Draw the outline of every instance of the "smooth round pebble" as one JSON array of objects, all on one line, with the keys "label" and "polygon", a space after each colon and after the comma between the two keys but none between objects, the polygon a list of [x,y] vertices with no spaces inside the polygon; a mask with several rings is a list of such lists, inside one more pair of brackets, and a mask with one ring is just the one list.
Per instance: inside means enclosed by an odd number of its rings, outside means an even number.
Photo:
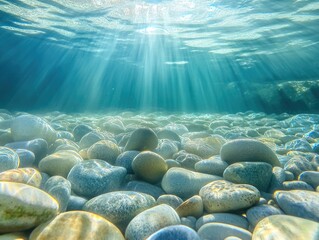
[{"label": "smooth round pebble", "polygon": [[304,171],[306,172],[302,172],[299,176],[298,180],[305,182],[312,186],[313,188],[317,188],[315,187],[319,186],[319,172],[317,171]]},{"label": "smooth round pebble", "polygon": [[0,181],[5,181],[14,182],[23,183],[36,187],[40,187],[42,179],[42,177],[39,171],[33,168],[20,168],[16,169],[13,169],[5,171],[0,173]]},{"label": "smooth round pebble", "polygon": [[126,168],[128,174],[130,174],[134,173],[133,168],[132,170],[132,165],[133,159],[141,152],[137,151],[126,151],[122,153],[117,157],[117,158],[114,165],[119,166]]},{"label": "smooth round pebble", "polygon": [[158,205],[161,204],[166,204],[170,206],[175,209],[184,202],[183,201],[180,197],[179,197],[175,195],[167,194],[163,194],[165,195],[162,195],[158,198],[156,202]]},{"label": "smooth round pebble", "polygon": [[20,161],[19,167],[22,168],[28,167],[32,167],[35,161],[35,154],[33,152],[26,149],[16,149],[16,153],[18,154]]},{"label": "smooth round pebble", "polygon": [[67,209],[66,209],[67,211],[82,210],[85,204],[88,200],[82,197],[71,195],[68,202]]},{"label": "smooth round pebble", "polygon": [[229,165],[224,161],[223,161],[219,158],[210,158],[208,159],[202,160],[196,163],[195,166],[194,165],[196,171],[199,172],[214,175],[220,176],[222,177],[225,170]]},{"label": "smooth round pebble", "polygon": [[154,233],[145,240],[164,240],[162,239],[169,240],[200,240],[200,238],[196,232],[192,229],[186,226],[180,225],[177,225],[173,226],[169,226],[161,229]]},{"label": "smooth round pebble", "polygon": [[18,168],[20,161],[19,157],[17,153],[11,149],[6,147],[1,147],[0,145],[0,173],[10,169],[13,169]]},{"label": "smooth round pebble", "polygon": [[180,217],[183,217],[192,216],[196,218],[198,218],[203,215],[203,202],[200,196],[196,195],[192,197],[183,202],[181,205],[176,208],[176,211]]},{"label": "smooth round pebble", "polygon": [[248,229],[248,226],[249,224],[246,218],[240,215],[235,214],[231,213],[215,213],[211,214],[208,214],[203,216],[197,220],[196,224],[196,228],[197,230],[202,226],[207,223],[214,223],[212,222],[219,223],[223,223],[236,226],[244,229]]},{"label": "smooth round pebble", "polygon": [[129,138],[124,150],[126,151],[130,150],[143,151],[148,150],[152,151],[156,148],[158,144],[158,140],[157,136],[153,130],[149,128],[139,128],[135,130],[134,130]]},{"label": "smooth round pebble", "polygon": [[223,240],[228,237],[233,236],[238,237],[243,240],[251,240],[252,235],[248,230],[240,228],[239,227],[223,223],[207,223],[202,226],[198,231],[198,235],[199,235],[201,239],[206,239]]},{"label": "smooth round pebble", "polygon": [[90,159],[99,159],[104,160],[109,163],[113,165],[115,164],[116,159],[121,152],[119,148],[116,144],[111,141],[107,140],[102,140],[95,143],[89,148],[87,152],[89,160]]},{"label": "smooth round pebble", "polygon": [[255,227],[259,221],[260,221],[266,217],[273,215],[280,215],[284,214],[284,212],[278,208],[275,207],[270,205],[264,204],[262,205],[255,206],[253,207],[248,209],[246,213],[247,218],[252,227]]},{"label": "smooth round pebble", "polygon": [[128,191],[134,191],[148,194],[152,196],[156,199],[163,195],[165,193],[162,188],[156,185],[151,184],[146,182],[140,181],[136,181],[134,180],[129,182],[125,185],[124,189]]}]

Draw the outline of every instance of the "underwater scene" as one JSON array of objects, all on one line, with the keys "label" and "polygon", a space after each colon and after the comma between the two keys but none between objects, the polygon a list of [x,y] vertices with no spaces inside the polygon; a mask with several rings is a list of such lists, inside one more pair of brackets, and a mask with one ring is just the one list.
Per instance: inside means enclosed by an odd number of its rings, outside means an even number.
[{"label": "underwater scene", "polygon": [[182,240],[319,240],[319,0],[42,0],[0,0],[0,240]]}]

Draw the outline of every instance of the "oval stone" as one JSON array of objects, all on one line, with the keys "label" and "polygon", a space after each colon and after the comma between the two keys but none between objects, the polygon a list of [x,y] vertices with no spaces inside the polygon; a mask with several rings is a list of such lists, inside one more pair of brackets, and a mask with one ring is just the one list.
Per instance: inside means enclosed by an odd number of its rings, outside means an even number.
[{"label": "oval stone", "polygon": [[[222,240],[228,237],[233,236],[237,237],[243,240],[251,240],[252,235],[248,230],[240,228],[239,227],[223,223],[207,223],[202,226],[198,231],[198,235],[199,235],[201,239],[211,239]],[[213,238],[211,237],[214,236]]]},{"label": "oval stone", "polygon": [[0,181],[4,181],[15,182],[24,183],[32,186],[39,187],[40,187],[42,179],[42,177],[39,171],[33,168],[17,168],[19,169],[14,169],[8,170],[4,172],[0,173]]},{"label": "oval stone", "polygon": [[157,136],[153,130],[149,128],[139,128],[132,132],[131,136],[129,138],[127,143],[125,147],[125,151],[132,150],[142,151],[149,150],[153,150],[157,147],[158,143],[158,139]]},{"label": "oval stone", "polygon": [[7,170],[12,169],[18,168],[20,161],[18,154],[14,151],[9,148],[5,147],[0,147],[0,172],[3,172]]},{"label": "oval stone", "polygon": [[121,153],[119,148],[116,144],[111,141],[107,140],[102,140],[95,143],[89,148],[87,153],[89,159],[99,159],[104,160],[109,163],[113,165],[115,164],[116,159],[120,153]]},{"label": "oval stone", "polygon": [[240,215],[235,214],[231,213],[212,213],[214,214],[209,214],[205,215],[197,220],[196,224],[196,228],[197,230],[202,226],[205,224],[210,223],[216,222],[217,223],[223,223],[240,227],[240,228],[247,229],[249,224],[246,218]]},{"label": "oval stone", "polygon": [[164,240],[162,239],[169,240],[200,240],[200,238],[196,232],[192,229],[186,226],[180,225],[176,225],[174,226],[170,226],[163,228],[160,230],[154,233],[145,240]]}]

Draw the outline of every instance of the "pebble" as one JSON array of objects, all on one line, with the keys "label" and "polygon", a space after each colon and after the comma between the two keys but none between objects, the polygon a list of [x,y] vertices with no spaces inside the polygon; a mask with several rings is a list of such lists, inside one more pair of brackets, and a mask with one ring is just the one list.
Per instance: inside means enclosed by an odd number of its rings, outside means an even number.
[{"label": "pebble", "polygon": [[256,187],[258,190],[266,192],[269,186],[272,176],[272,167],[270,164],[263,162],[239,162],[230,165],[226,168],[223,174],[223,178],[226,180],[234,183],[249,184]]},{"label": "pebble", "polygon": [[183,217],[179,218],[181,219],[181,224],[189,227],[195,230],[196,226],[196,218],[191,216],[187,216],[189,217]]},{"label": "pebble", "polygon": [[83,210],[95,213],[103,217],[111,222],[124,232],[126,227],[133,218],[138,214],[154,206],[156,202],[152,196],[142,193],[135,192],[131,191],[119,191],[115,192],[112,192],[100,195],[96,197],[91,199],[84,204]]},{"label": "pebble", "polygon": [[63,212],[66,211],[71,194],[71,183],[67,180],[64,178],[60,176],[53,176],[48,179],[44,185],[44,190],[47,192],[57,200],[59,204],[59,212]]},{"label": "pebble", "polygon": [[133,218],[131,222],[128,225],[125,232],[125,238],[128,240],[139,240],[144,239],[148,237],[157,231],[167,226],[176,225],[180,224],[180,219],[178,215],[173,208],[165,204],[160,205],[156,206],[142,212]]},{"label": "pebble", "polygon": [[177,134],[173,131],[166,129],[162,129],[157,132],[157,135],[160,140],[161,139],[167,139],[181,143],[181,139],[178,134]]},{"label": "pebble", "polygon": [[220,154],[221,155],[221,159],[229,164],[232,164],[236,162],[265,162],[270,164],[273,166],[281,166],[277,156],[268,146],[263,143],[256,140],[250,139],[239,139],[237,140],[233,140],[228,142],[222,146]]},{"label": "pebble", "polygon": [[82,210],[85,204],[88,200],[82,197],[77,196],[73,195],[71,195],[69,199],[66,211]]},{"label": "pebble", "polygon": [[89,126],[85,124],[80,124],[76,126],[75,126],[72,132],[73,132],[73,135],[76,142],[80,141],[83,136],[92,131],[94,130]]},{"label": "pebble", "polygon": [[194,154],[188,153],[186,151],[182,150],[173,156],[177,162],[182,166],[180,167],[190,170],[195,170],[195,164],[201,161],[202,159],[202,158]]},{"label": "pebble", "polygon": [[219,180],[210,183],[206,185],[200,189],[199,194],[203,200],[205,210],[209,213],[224,212],[239,210],[248,208],[258,203],[260,196],[260,192],[253,186],[246,184],[236,184],[223,180]]},{"label": "pebble", "polygon": [[102,217],[92,213],[81,211],[73,211],[60,214],[52,220],[39,226],[33,230],[30,236],[30,240],[38,240],[42,239],[49,240],[63,239],[74,240],[103,239],[104,240],[110,239],[115,240],[124,240],[124,237],[118,228],[110,222]]},{"label": "pebble", "polygon": [[218,139],[213,137],[207,137],[205,138],[199,138],[187,140],[187,141],[183,143],[183,148],[189,153],[195,154],[196,155],[202,158],[208,158],[214,155],[218,155],[221,147],[225,142],[224,138],[223,141],[219,139],[222,139],[221,137]]},{"label": "pebble", "polygon": [[175,195],[183,199],[186,199],[198,194],[199,190],[206,184],[210,182],[222,179],[222,178],[217,176],[206,174],[196,172],[181,168],[177,168],[173,167],[168,170],[164,176],[161,184],[163,189],[166,193]]},{"label": "pebble", "polygon": [[28,167],[32,167],[35,161],[35,156],[33,152],[26,149],[17,149],[15,150],[19,157],[20,161],[19,167],[22,168]]},{"label": "pebble", "polygon": [[285,144],[285,148],[289,150],[295,151],[306,152],[312,152],[312,148],[310,144],[304,139],[296,139],[291,141],[290,141]]},{"label": "pebble", "polygon": [[102,134],[98,132],[93,131],[84,135],[81,139],[79,143],[80,148],[83,149],[91,147],[93,144],[97,142],[105,139],[105,136]]},{"label": "pebble", "polygon": [[172,159],[166,159],[165,161],[167,165],[168,169],[175,167],[181,167],[181,164],[178,162]]},{"label": "pebble", "polygon": [[153,130],[149,128],[139,128],[132,132],[132,133],[130,137],[129,138],[124,150],[126,151],[130,150],[143,151],[147,150],[151,151],[155,149],[156,148],[158,144],[158,140],[157,136]]},{"label": "pebble", "polygon": [[283,189],[281,190],[305,190],[314,191],[314,188],[310,185],[305,182],[301,181],[297,181],[296,180],[292,181],[287,181],[283,182]]},{"label": "pebble", "polygon": [[286,177],[284,169],[280,167],[274,167],[272,170],[272,176],[268,191],[270,193],[272,193],[276,191],[277,190],[282,190],[283,188],[283,183],[286,179]]},{"label": "pebble", "polygon": [[154,151],[156,153],[163,157],[164,159],[168,159],[173,157],[173,155],[177,153],[179,149],[176,143],[170,140],[166,139],[160,139],[157,147]]},{"label": "pebble", "polygon": [[175,209],[184,202],[183,201],[180,197],[179,197],[175,195],[167,194],[163,194],[165,195],[161,195],[156,201],[156,202],[158,205],[161,204],[166,204],[170,206]]},{"label": "pebble", "polygon": [[14,182],[23,183],[36,187],[40,187],[42,179],[42,177],[39,171],[33,168],[19,168],[17,169],[11,169],[0,173],[0,181],[5,181]]},{"label": "pebble", "polygon": [[162,188],[156,185],[151,184],[146,182],[132,180],[125,185],[124,189],[128,191],[134,191],[148,194],[155,198],[156,199],[158,198],[165,193]]},{"label": "pebble", "polygon": [[130,174],[134,173],[133,169],[132,168],[132,164],[133,160],[139,153],[139,151],[126,151],[122,153],[117,157],[117,158],[114,165],[119,166],[126,168],[128,174]]},{"label": "pebble", "polygon": [[196,195],[186,200],[175,209],[179,216],[182,217],[192,216],[196,218],[198,218],[203,215],[203,202],[200,196]]},{"label": "pebble", "polygon": [[28,234],[24,232],[16,232],[14,233],[1,234],[0,236],[0,240],[28,240],[29,238],[28,239]]},{"label": "pebble", "polygon": [[258,223],[253,232],[252,240],[261,240],[259,239],[268,240],[272,240],[276,239],[285,240],[290,240],[294,239],[303,240],[317,240],[319,235],[319,223],[305,219],[297,217],[286,215],[276,215],[270,216],[265,218]]},{"label": "pebble", "polygon": [[201,239],[206,239],[223,240],[228,237],[233,236],[237,237],[243,240],[251,240],[252,235],[248,230],[240,228],[239,227],[223,223],[207,223],[202,226],[198,231],[198,235],[199,235]]},{"label": "pebble", "polygon": [[305,182],[312,186],[313,188],[317,188],[315,187],[319,186],[319,172],[315,171],[305,171],[303,172],[299,175],[298,180]]},{"label": "pebble", "polygon": [[294,156],[285,164],[284,169],[294,174],[294,179],[297,179],[300,174],[305,171],[310,171],[314,170],[312,165],[305,157],[299,156]]},{"label": "pebble", "polygon": [[271,215],[280,215],[284,214],[284,212],[278,208],[275,207],[270,205],[264,204],[256,206],[255,206],[248,209],[246,213],[246,216],[253,229],[257,224],[259,222],[266,217],[270,216]]},{"label": "pebble", "polygon": [[102,140],[95,143],[89,148],[87,152],[89,160],[90,159],[97,159],[104,160],[109,163],[113,165],[114,165],[116,160],[118,156],[121,152],[119,147],[114,143],[112,141],[106,140]]},{"label": "pebble", "polygon": [[286,214],[307,219],[314,221],[319,221],[319,193],[310,191],[300,190],[293,190],[289,191],[276,191],[274,195],[275,199],[279,206]]},{"label": "pebble", "polygon": [[154,233],[145,240],[164,240],[162,239],[169,240],[201,240],[198,234],[192,229],[186,226],[180,225],[177,225],[173,226],[169,226],[161,229]]},{"label": "pebble", "polygon": [[153,152],[149,151],[144,151],[140,153],[134,158],[134,159],[132,163],[132,168],[137,177],[138,177],[143,180],[150,183],[155,183],[159,182],[162,179],[168,168],[166,163],[164,159],[159,155]]},{"label": "pebble", "polygon": [[45,192],[39,189],[32,186],[21,183],[9,182],[0,182],[0,233],[4,233],[27,230],[36,226],[50,219],[58,214],[58,210],[59,206],[56,200],[49,195]]},{"label": "pebble", "polygon": [[126,174],[126,169],[122,167],[113,166],[106,162],[102,160],[85,160],[75,165],[70,171],[67,177],[71,184],[73,191],[80,196],[87,198],[92,198],[99,195],[107,192],[114,191],[119,189],[123,181]]},{"label": "pebble", "polygon": [[225,170],[229,165],[218,157],[213,157],[208,159],[202,160],[196,163],[195,166],[194,165],[196,171],[199,172],[213,175],[220,176],[222,177]]},{"label": "pebble", "polygon": [[47,173],[52,176],[57,175],[61,176],[65,178],[67,177],[71,169],[77,164],[83,161],[82,157],[76,152],[71,150],[62,150],[47,156],[40,161],[39,163],[39,167],[40,171]]},{"label": "pebble", "polygon": [[11,131],[14,141],[27,141],[32,140],[37,138],[41,138],[45,140],[49,143],[53,143],[56,139],[57,138],[57,134],[55,130],[50,126],[50,124],[43,119],[39,117],[32,115],[20,115],[12,120],[11,127]]},{"label": "pebble", "polygon": [[248,220],[244,217],[240,215],[231,213],[215,213],[211,214],[208,214],[203,216],[197,220],[196,224],[196,228],[197,230],[201,228],[200,227],[207,223],[223,223],[236,226],[244,229],[248,229],[248,224],[249,226]]},{"label": "pebble", "polygon": [[11,149],[6,147],[0,147],[0,173],[5,171],[8,170],[18,168],[20,161],[19,157],[17,153]]}]

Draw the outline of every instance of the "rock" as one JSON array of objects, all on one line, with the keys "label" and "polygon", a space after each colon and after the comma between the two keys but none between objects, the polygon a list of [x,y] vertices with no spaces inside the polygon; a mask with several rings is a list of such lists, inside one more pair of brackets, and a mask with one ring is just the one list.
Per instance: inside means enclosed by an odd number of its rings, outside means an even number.
[{"label": "rock", "polygon": [[16,232],[14,233],[1,234],[0,236],[0,240],[28,240],[28,234],[24,232]]},{"label": "rock", "polygon": [[265,204],[256,206],[253,207],[248,209],[246,213],[247,218],[251,226],[254,228],[257,224],[259,222],[266,217],[273,215],[279,215],[284,214],[281,210],[273,206]]},{"label": "rock", "polygon": [[79,163],[74,166],[68,174],[67,178],[70,182],[72,186],[72,190],[77,194],[86,198],[92,198],[101,194],[106,193],[112,191],[118,190],[126,174],[126,169],[122,167],[117,167],[113,166],[102,160],[87,160]]},{"label": "rock", "polygon": [[312,148],[311,146],[306,140],[302,139],[297,139],[290,141],[285,144],[285,148],[289,150],[295,151],[306,152],[312,152]]},{"label": "rock", "polygon": [[200,173],[194,172],[186,169],[173,167],[168,170],[164,176],[161,183],[162,187],[166,193],[175,195],[182,198],[182,199],[186,199],[198,194],[199,190],[206,184],[213,181],[220,180],[221,178],[217,176]]},{"label": "rock", "polygon": [[35,161],[35,157],[34,153],[28,150],[24,149],[17,149],[16,152],[18,154],[20,161],[19,167],[22,168],[28,167],[32,167]]},{"label": "rock", "polygon": [[219,180],[210,183],[206,185],[200,189],[199,194],[203,200],[205,210],[210,213],[222,212],[233,211],[248,208],[258,203],[260,198],[260,194],[258,190],[254,187],[250,185],[246,184],[236,184],[223,180]]},{"label": "rock", "polygon": [[164,159],[168,159],[173,157],[173,155],[177,153],[179,149],[178,148],[177,144],[170,140],[166,139],[161,139],[163,140],[159,140],[157,148],[153,151],[163,157]]},{"label": "rock", "polygon": [[270,164],[263,162],[239,162],[230,165],[226,168],[223,174],[224,179],[231,182],[235,183],[248,184],[255,186],[258,190],[266,192],[272,177],[272,167]]},{"label": "rock", "polygon": [[203,216],[197,220],[196,225],[196,230],[199,230],[204,224],[211,223],[223,223],[236,226],[244,229],[248,229],[248,222],[246,218],[240,215],[235,214],[231,213],[215,213],[211,214],[208,214]]},{"label": "rock", "polygon": [[179,136],[180,136],[188,132],[188,130],[186,126],[182,124],[171,123],[167,125],[161,130],[167,130],[171,131],[175,133]]},{"label": "rock", "polygon": [[76,142],[80,141],[83,136],[92,131],[94,130],[89,126],[84,124],[80,124],[76,126],[75,126],[73,130],[73,135]]},{"label": "rock", "polygon": [[247,230],[231,225],[223,223],[208,223],[204,225],[198,230],[198,235],[199,235],[201,239],[212,239],[212,236],[214,236],[213,239],[216,240],[223,240],[228,237],[233,236],[237,237],[243,240],[251,240],[252,234]]},{"label": "rock", "polygon": [[272,193],[277,190],[282,190],[283,188],[283,183],[286,179],[286,177],[284,169],[280,167],[274,167],[272,170],[272,176],[271,181],[270,183],[268,192]]},{"label": "rock", "polygon": [[59,204],[59,211],[62,212],[66,211],[71,194],[71,183],[67,180],[64,178],[60,176],[53,176],[48,179],[44,185],[44,190],[47,192],[57,200]]},{"label": "rock", "polygon": [[145,240],[164,240],[162,239],[169,240],[178,240],[176,239],[185,240],[200,240],[200,238],[196,232],[192,229],[188,227],[181,225],[177,225],[173,226],[169,226],[161,229],[154,233]]},{"label": "rock", "polygon": [[30,151],[34,153],[35,157],[35,160],[34,165],[36,165],[37,166],[40,160],[47,155],[48,149],[48,143],[43,139],[39,138],[37,139],[33,139],[35,140],[17,142],[9,143],[5,145],[6,147],[14,149],[25,149]]},{"label": "rock", "polygon": [[315,187],[319,186],[319,172],[315,171],[305,171],[300,174],[298,179],[301,181],[305,182],[312,186],[313,188],[317,188]]},{"label": "rock", "polygon": [[88,200],[84,198],[77,196],[71,195],[69,199],[67,207],[67,211],[82,210],[85,204]]},{"label": "rock", "polygon": [[134,173],[132,168],[132,164],[133,160],[139,153],[139,151],[126,151],[122,153],[116,158],[115,164],[116,166],[120,166],[126,168],[128,174],[130,174]]},{"label": "rock", "polygon": [[119,228],[120,230],[125,231],[125,229],[131,220],[138,214],[154,206],[155,204],[155,200],[152,196],[142,193],[135,192],[131,191],[120,191],[116,192],[112,192],[100,195],[88,201],[84,206],[83,210],[95,213],[103,217],[111,222]]},{"label": "rock", "polygon": [[99,159],[104,160],[109,163],[113,165],[115,164],[116,159],[121,152],[118,146],[114,143],[108,140],[102,140],[93,144],[88,150],[88,158],[91,159]]},{"label": "rock", "polygon": [[197,155],[188,153],[184,151],[181,151],[174,155],[175,159],[183,168],[190,170],[194,170],[195,169],[195,165],[196,163],[201,161],[203,159],[198,156]]},{"label": "rock", "polygon": [[14,141],[27,141],[32,140],[37,138],[41,138],[45,140],[49,143],[53,143],[56,140],[57,136],[56,132],[46,121],[39,117],[32,115],[20,115],[12,120],[11,127],[11,131]]},{"label": "rock", "polygon": [[20,168],[16,169],[13,169],[5,171],[0,173],[0,181],[5,181],[14,182],[23,183],[36,187],[40,187],[42,179],[42,177],[39,171],[33,168]]},{"label": "rock", "polygon": [[162,204],[166,204],[170,206],[175,209],[180,205],[184,202],[183,201],[180,197],[173,195],[167,194],[163,194],[165,195],[162,195],[158,198],[156,202],[158,206],[159,205]]},{"label": "rock", "polygon": [[77,164],[83,161],[82,157],[76,152],[71,150],[62,150],[47,156],[40,161],[39,166],[40,171],[47,173],[52,176],[57,175],[61,176],[66,178],[71,169]]},{"label": "rock", "polygon": [[239,139],[237,140],[233,140],[223,145],[221,149],[220,156],[221,154],[221,159],[229,164],[232,164],[236,162],[265,162],[270,164],[273,166],[281,166],[281,165],[276,155],[268,146],[261,142],[251,139]]},{"label": "rock", "polygon": [[192,216],[196,218],[198,218],[203,215],[203,202],[200,196],[196,195],[192,197],[183,202],[183,203],[176,208],[176,211],[180,217],[183,217]]},{"label": "rock", "polygon": [[0,233],[4,233],[27,230],[36,226],[43,222],[48,220],[57,215],[58,211],[58,205],[57,201],[48,194],[41,190],[32,186],[21,183],[9,182],[0,182]]},{"label": "rock", "polygon": [[132,168],[136,175],[137,176],[143,180],[144,180],[150,183],[156,183],[160,181],[168,169],[165,160],[159,155],[153,152],[149,151],[144,151],[140,153],[134,158],[134,159],[132,163]]},{"label": "rock", "polygon": [[125,151],[132,150],[143,151],[147,150],[151,151],[155,149],[156,148],[158,144],[158,140],[157,136],[153,130],[149,128],[140,128],[133,131],[133,132],[129,138],[127,143],[125,147]]},{"label": "rock", "polygon": [[220,158],[215,157],[204,160],[202,160],[196,163],[195,166],[195,170],[199,172],[213,175],[222,176],[225,169],[229,166],[226,162],[221,160]]},{"label": "rock", "polygon": [[180,224],[180,219],[174,209],[167,205],[162,204],[144,211],[134,217],[127,227],[125,233],[125,239],[130,240],[136,239],[137,240],[144,239],[148,237],[157,231],[167,226],[176,225]]},{"label": "rock", "polygon": [[302,181],[285,181],[283,184],[283,190],[305,190],[314,191],[314,188],[310,185]]},{"label": "rock", "polygon": [[173,131],[165,129],[163,129],[157,132],[157,134],[158,138],[161,139],[167,139],[178,142],[181,142],[181,140],[178,134],[177,134]]},{"label": "rock", "polygon": [[30,240],[38,240],[42,239],[51,240],[61,239],[76,240],[99,239],[104,240],[112,239],[117,240],[124,240],[123,236],[119,229],[114,225],[102,217],[92,213],[81,211],[72,211],[70,212],[66,212],[59,215],[52,220],[46,223],[42,224],[32,231],[30,236]]},{"label": "rock", "polygon": [[279,206],[286,214],[307,219],[314,221],[319,221],[319,193],[310,191],[300,190],[293,190],[289,191],[276,191],[274,195],[275,199]]},{"label": "rock", "polygon": [[19,157],[17,153],[11,149],[6,147],[1,147],[0,145],[0,173],[5,171],[8,170],[18,168],[20,161]]},{"label": "rock", "polygon": [[133,181],[135,180],[128,182],[124,188],[127,191],[134,191],[148,194],[155,198],[156,199],[158,198],[165,193],[162,188],[159,187],[146,182],[140,181]]},{"label": "rock", "polygon": [[168,169],[175,167],[181,167],[181,164],[178,162],[172,159],[166,159],[165,161],[168,167]]},{"label": "rock", "polygon": [[255,228],[252,236],[252,240],[261,240],[259,239],[267,240],[271,240],[275,239],[286,240],[296,239],[305,240],[317,240],[319,233],[319,223],[301,218],[285,215],[277,215],[271,216],[265,218],[257,224]]},{"label": "rock", "polygon": [[93,131],[84,135],[81,139],[79,143],[80,148],[83,149],[91,147],[94,143],[98,142],[105,139],[105,136],[100,133]]},{"label": "rock", "polygon": [[311,163],[304,157],[300,156],[294,156],[285,164],[284,169],[293,173],[295,177],[295,180],[302,172],[306,171],[310,171],[314,170]]}]

